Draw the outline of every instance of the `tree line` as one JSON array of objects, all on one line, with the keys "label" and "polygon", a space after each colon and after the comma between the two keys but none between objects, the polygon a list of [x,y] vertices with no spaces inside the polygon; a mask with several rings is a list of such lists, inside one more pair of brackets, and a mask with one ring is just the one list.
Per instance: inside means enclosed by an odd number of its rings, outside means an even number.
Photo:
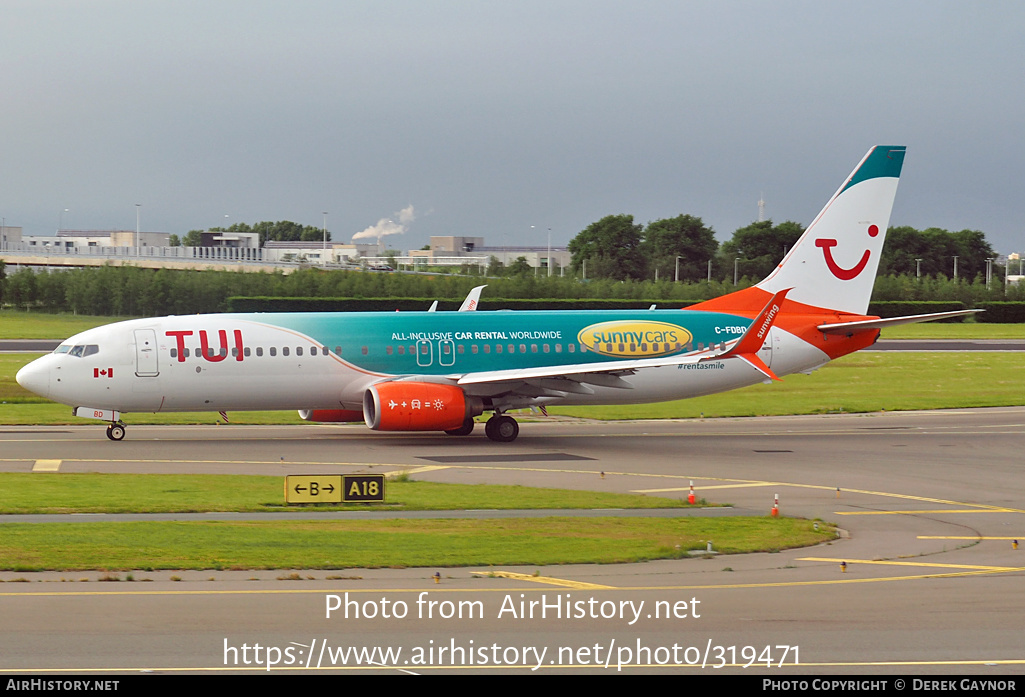
[{"label": "tree line", "polygon": [[[711,278],[727,281],[746,277],[757,281],[769,274],[805,231],[801,224],[791,221],[774,224],[771,220],[754,222],[735,231],[730,240],[719,245],[713,230],[696,217],[684,215],[640,225],[629,215],[610,215],[588,226],[569,243],[574,273],[585,278],[632,279],[662,279],[694,281]],[[992,282],[1002,283],[1004,268],[992,262],[998,256],[981,231],[967,230],[952,232],[937,227],[924,230],[904,226],[889,228],[881,255],[879,275],[911,274],[917,278],[930,276],[973,280],[990,270]]]},{"label": "tree line", "polygon": [[[481,306],[492,310],[489,299],[631,299],[655,302],[668,307],[703,301],[750,285],[760,279],[744,276],[734,285],[732,278],[674,282],[671,276],[641,280],[587,279],[527,275],[496,278],[479,276],[477,267],[467,267],[457,274],[408,274],[334,270],[304,269],[289,274],[230,271],[195,271],[114,266],[43,271],[25,267],[4,275],[0,263],[0,303],[12,308],[111,316],[155,316],[227,311],[230,297],[343,298],[422,298],[425,310],[433,299],[460,301],[473,286],[488,283]],[[1025,287],[1003,285],[994,280],[987,289],[984,276],[949,278],[943,275],[888,274],[877,278],[872,301],[909,301],[948,300],[972,305],[979,302],[1004,300],[1025,301]]]}]

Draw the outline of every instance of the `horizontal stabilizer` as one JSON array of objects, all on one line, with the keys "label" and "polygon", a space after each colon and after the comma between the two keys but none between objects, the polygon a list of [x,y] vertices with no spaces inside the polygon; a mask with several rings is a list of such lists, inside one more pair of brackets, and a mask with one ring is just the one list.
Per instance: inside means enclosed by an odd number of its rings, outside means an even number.
[{"label": "horizontal stabilizer", "polygon": [[850,322],[832,323],[818,325],[817,329],[827,334],[847,334],[853,332],[875,329],[881,329],[886,327],[932,321],[948,318],[973,314],[984,311],[980,309],[962,310],[891,318],[854,321]]}]

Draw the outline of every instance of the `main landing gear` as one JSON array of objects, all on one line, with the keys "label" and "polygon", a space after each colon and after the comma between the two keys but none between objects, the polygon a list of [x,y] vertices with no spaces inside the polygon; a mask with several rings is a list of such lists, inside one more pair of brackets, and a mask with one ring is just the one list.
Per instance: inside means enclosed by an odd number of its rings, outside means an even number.
[{"label": "main landing gear", "polygon": [[[497,413],[485,423],[485,432],[488,438],[497,442],[511,442],[517,438],[519,430],[518,423],[511,417]],[[473,431],[475,424],[473,418],[468,418],[459,428],[445,430],[446,434],[454,436],[467,436]]]},{"label": "main landing gear", "polygon": [[109,440],[116,441],[121,441],[125,436],[126,431],[124,423],[118,422],[111,423],[107,426],[106,433]]},{"label": "main landing gear", "polygon": [[518,423],[511,417],[497,413],[487,421],[485,425],[485,432],[489,439],[498,442],[512,442],[518,436],[519,428]]}]

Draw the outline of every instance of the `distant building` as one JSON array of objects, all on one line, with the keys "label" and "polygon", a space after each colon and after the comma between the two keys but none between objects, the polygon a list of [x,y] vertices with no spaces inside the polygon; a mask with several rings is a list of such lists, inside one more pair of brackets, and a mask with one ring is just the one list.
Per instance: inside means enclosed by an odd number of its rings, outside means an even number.
[{"label": "distant building", "polygon": [[504,266],[508,266],[522,256],[532,268],[548,269],[549,263],[553,264],[553,270],[568,267],[571,261],[571,254],[565,246],[551,246],[549,259],[549,246],[485,246],[483,237],[431,236],[430,250],[411,250],[407,253],[417,263],[431,265],[435,257],[461,257],[487,258],[496,257]]},{"label": "distant building", "polygon": [[206,231],[201,233],[201,247],[259,248],[259,233],[251,232]]},{"label": "distant building", "polygon": [[327,241],[326,249],[323,242],[309,241],[286,241],[266,240],[263,256],[267,261],[280,262],[306,261],[316,264],[358,263],[359,258],[363,256],[370,256],[365,252],[376,249],[376,245],[360,245]]},{"label": "distant building", "polygon": [[0,224],[0,250],[6,249],[10,246],[16,245],[22,242],[22,227],[9,226]]},{"label": "distant building", "polygon": [[87,247],[168,247],[170,234],[162,232],[138,232],[130,230],[61,230],[55,235],[38,235],[24,236],[21,241],[28,247],[57,247],[68,249]]}]

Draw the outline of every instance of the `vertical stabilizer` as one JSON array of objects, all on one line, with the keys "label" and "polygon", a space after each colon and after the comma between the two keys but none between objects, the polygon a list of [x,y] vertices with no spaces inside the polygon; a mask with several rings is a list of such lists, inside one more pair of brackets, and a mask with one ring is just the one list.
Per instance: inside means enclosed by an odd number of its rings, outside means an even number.
[{"label": "vertical stabilizer", "polygon": [[875,146],[870,150],[813,221],[799,240],[773,272],[756,287],[773,294],[792,287],[787,299],[811,306],[853,314],[866,314],[871,295],[905,153],[905,146]]}]

